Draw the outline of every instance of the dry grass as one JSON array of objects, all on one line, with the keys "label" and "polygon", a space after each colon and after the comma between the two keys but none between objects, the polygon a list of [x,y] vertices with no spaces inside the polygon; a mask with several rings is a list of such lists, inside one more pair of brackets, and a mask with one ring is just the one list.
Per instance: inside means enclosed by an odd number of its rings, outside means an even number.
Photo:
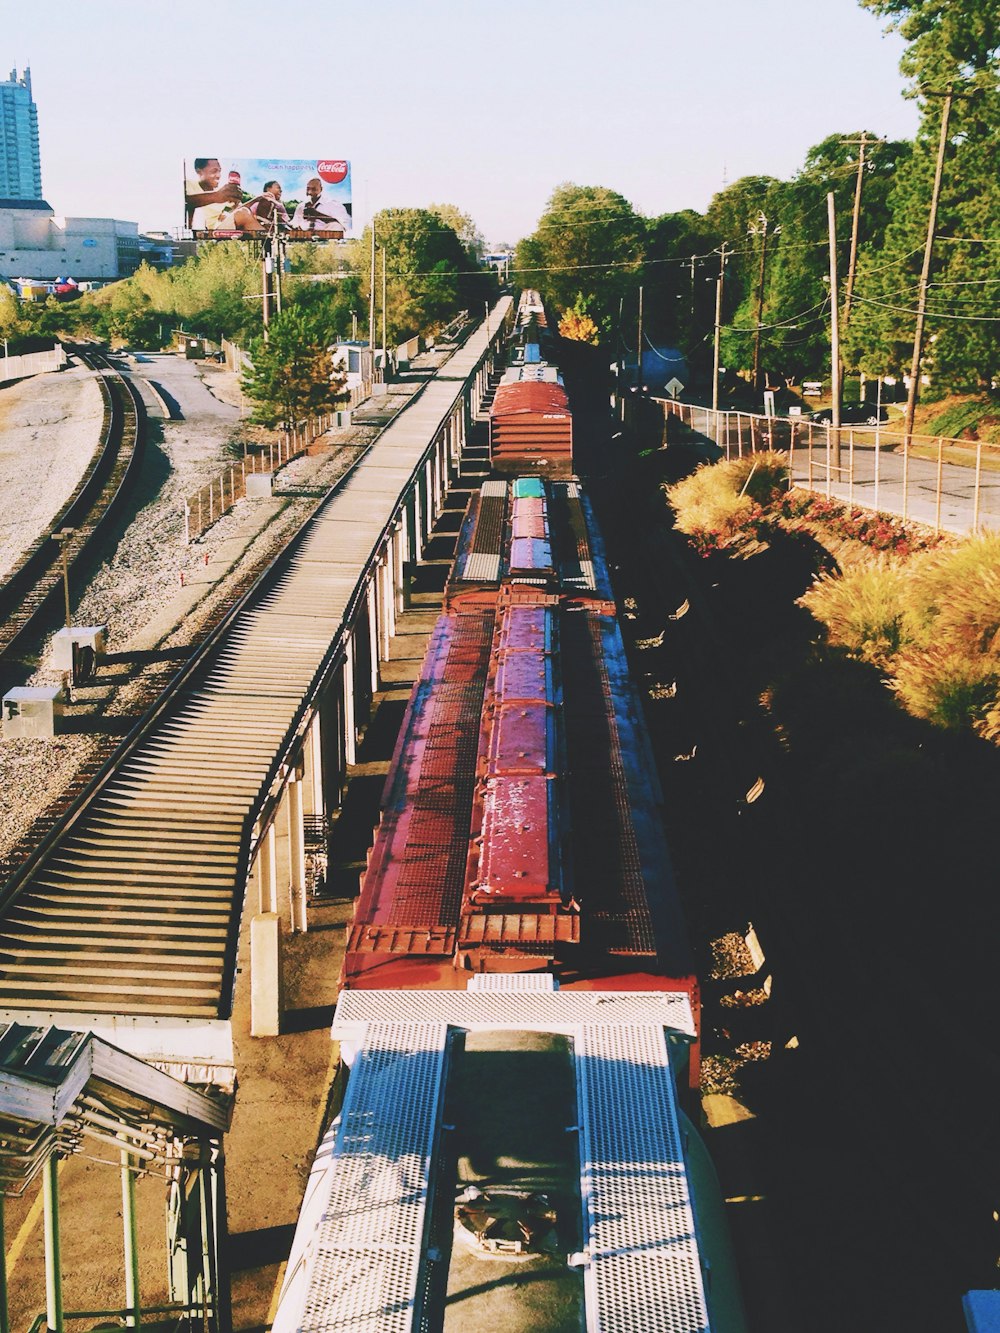
[{"label": "dry grass", "polygon": [[902,565],[890,557],[876,555],[840,574],[821,574],[800,601],[815,618],[826,626],[830,642],[867,661],[881,667],[887,666],[904,645],[906,619],[903,601],[906,578]]},{"label": "dry grass", "polygon": [[962,542],[918,553],[905,562],[880,557],[836,575],[822,576],[801,601],[827,628],[830,642],[891,673],[890,684],[907,710],[944,728],[971,729],[989,740],[1000,741],[1000,533],[987,533]]},{"label": "dry grass", "polygon": [[675,515],[675,527],[689,536],[703,540],[709,537],[716,546],[745,551],[758,545],[752,524],[754,514],[788,488],[788,457],[776,452],[765,452],[714,464],[705,464],[688,477],[663,489]]}]

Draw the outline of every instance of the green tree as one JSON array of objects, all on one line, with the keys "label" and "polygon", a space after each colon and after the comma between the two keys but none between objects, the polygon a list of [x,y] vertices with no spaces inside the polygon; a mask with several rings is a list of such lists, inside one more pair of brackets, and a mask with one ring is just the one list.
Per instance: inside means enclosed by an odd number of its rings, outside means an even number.
[{"label": "green tree", "polygon": [[253,420],[269,426],[303,419],[311,415],[332,410],[343,397],[345,377],[335,369],[324,324],[300,308],[293,306],[282,312],[270,325],[268,340],[257,338],[251,345],[252,366],[243,376],[243,391],[254,403]]},{"label": "green tree", "polygon": [[[415,334],[433,334],[463,309],[477,313],[496,288],[495,277],[480,270],[454,230],[437,213],[426,209],[385,209],[374,218],[376,239],[380,248],[376,268],[376,307],[381,310],[381,285],[382,255],[385,259],[387,298],[387,340],[394,345]],[[360,296],[368,308],[370,276],[367,266],[361,271]],[[362,255],[370,255],[371,231],[366,227],[359,246]]]},{"label": "green tree", "polygon": [[866,255],[859,268],[857,312],[848,335],[849,352],[869,373],[909,370],[921,268],[945,93],[949,87],[956,93],[950,116],[933,262],[928,292],[924,369],[938,389],[990,390],[1000,376],[1000,325],[996,317],[1000,273],[1000,155],[996,127],[1000,120],[1000,33],[994,0],[862,0],[863,6],[888,19],[908,44],[901,61],[902,72],[912,80],[910,95],[919,99],[921,122],[911,158],[900,167],[888,204],[892,214],[881,253]]},{"label": "green tree", "polygon": [[559,314],[571,309],[579,296],[606,338],[618,329],[620,310],[634,304],[645,251],[645,223],[624,197],[605,187],[585,187],[569,183],[556,187],[532,235],[518,243],[514,263],[521,286],[536,288]]}]

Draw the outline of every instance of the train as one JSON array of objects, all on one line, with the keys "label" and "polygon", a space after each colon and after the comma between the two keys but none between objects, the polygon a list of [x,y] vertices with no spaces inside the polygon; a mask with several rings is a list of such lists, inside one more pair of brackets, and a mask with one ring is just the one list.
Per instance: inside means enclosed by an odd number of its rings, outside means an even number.
[{"label": "train", "polygon": [[[694,1103],[701,1061],[698,981],[663,826],[663,799],[616,612],[611,569],[594,506],[574,466],[572,418],[537,292],[520,297],[511,334],[511,357],[490,409],[491,469],[464,511],[436,623],[407,705],[384,787],[382,811],[348,931],[332,1035],[340,1044],[339,1108],[314,1160],[272,1323],[274,1333],[341,1328],[386,1330],[476,1327],[747,1333],[715,1174],[681,1102]],[[524,420],[520,447],[506,430],[514,401],[531,415],[538,388],[558,388],[559,434]]]},{"label": "train", "polygon": [[[608,559],[591,500],[573,470],[571,414],[562,381],[510,378],[507,371],[498,386],[490,414],[492,475],[468,501],[437,622],[405,714],[384,790],[382,815],[350,927],[341,980],[344,988],[465,988],[471,974],[551,972],[561,989],[684,992],[698,1024],[700,991],[662,821],[662,794],[618,621]],[[531,404],[533,389],[558,388],[570,423],[555,447],[543,423],[521,427],[531,438],[518,453],[505,435],[513,401]],[[512,333],[515,369],[557,370],[540,356],[540,300],[530,291],[520,299]],[[698,1084],[699,1044],[690,1050],[689,1083]]]}]

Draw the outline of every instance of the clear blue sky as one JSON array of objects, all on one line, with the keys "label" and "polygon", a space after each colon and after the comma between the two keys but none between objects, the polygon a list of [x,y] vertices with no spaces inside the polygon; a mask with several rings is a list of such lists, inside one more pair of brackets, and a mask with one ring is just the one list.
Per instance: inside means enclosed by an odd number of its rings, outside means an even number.
[{"label": "clear blue sky", "polygon": [[531,231],[554,186],[565,181],[616,188],[646,215],[705,206],[722,185],[748,173],[788,177],[802,164],[806,150],[830,133],[868,129],[889,137],[913,137],[918,117],[897,70],[903,43],[854,0],[511,0],[379,0],[313,5],[297,0],[65,0],[0,0],[0,73],[30,62],[40,127],[44,195],[58,214],[123,217],[149,229],[181,224],[181,163],[196,155],[346,157],[352,161],[356,221],[378,207],[450,202],[471,213],[489,242],[514,241]]}]

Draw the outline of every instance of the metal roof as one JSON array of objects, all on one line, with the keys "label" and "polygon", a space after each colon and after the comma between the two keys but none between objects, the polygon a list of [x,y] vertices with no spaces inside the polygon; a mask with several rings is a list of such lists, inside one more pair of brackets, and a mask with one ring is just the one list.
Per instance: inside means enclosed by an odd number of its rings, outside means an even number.
[{"label": "metal roof", "polygon": [[467,991],[346,991],[340,997],[331,1033],[354,1049],[342,1117],[319,1151],[296,1232],[272,1332],[399,1333],[426,1326],[430,1272],[442,1257],[426,1249],[434,1187],[450,1188],[438,1158],[438,1137],[447,1070],[449,1030],[563,1033],[571,1037],[576,1070],[587,1328],[594,1333],[705,1333],[709,1326],[666,1033],[693,1031],[687,995],[662,993],[574,993],[555,990],[550,976],[473,976]]},{"label": "metal roof", "polygon": [[[340,639],[353,602],[360,596],[371,555],[400,506],[400,496],[487,346],[485,327],[480,329],[447,361],[445,370],[377,439],[355,473],[332,493],[312,521],[276,586],[236,618],[208,674],[185,694],[107,783],[0,918],[0,1005],[16,1008],[211,1017],[228,1013],[233,936],[238,924],[249,829],[315,683]],[[494,332],[507,308],[502,301],[490,317]]]},{"label": "metal roof", "polygon": [[564,417],[569,415],[568,398],[561,385],[547,382],[523,381],[511,384],[502,383],[498,386],[491,411],[491,418],[526,413]]},{"label": "metal roof", "polygon": [[54,1152],[65,1155],[80,1148],[84,1136],[106,1143],[120,1137],[120,1145],[136,1152],[144,1162],[165,1159],[168,1142],[175,1137],[219,1137],[229,1125],[230,1102],[197,1090],[91,1034],[13,1023],[0,1026],[0,1193],[19,1196]]}]

